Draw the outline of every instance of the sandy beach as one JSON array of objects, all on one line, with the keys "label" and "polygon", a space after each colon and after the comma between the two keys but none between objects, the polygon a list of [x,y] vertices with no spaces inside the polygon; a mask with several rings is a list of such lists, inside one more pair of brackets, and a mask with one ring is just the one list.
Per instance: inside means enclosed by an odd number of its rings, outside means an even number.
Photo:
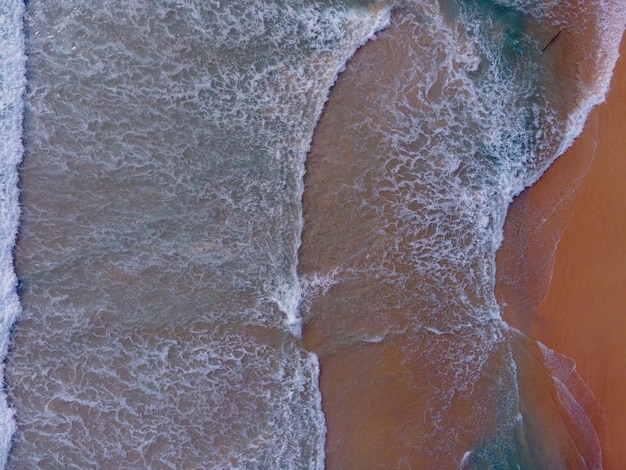
[{"label": "sandy beach", "polygon": [[0,60],[16,73],[14,101],[0,117],[3,142],[12,142],[15,160],[3,175],[3,196],[14,197],[0,227],[10,242],[21,210],[16,245],[5,250],[5,289],[19,320],[11,327],[6,303],[3,330],[11,343],[4,363],[4,397],[1,393],[0,468],[179,468],[436,469],[620,470],[626,466],[624,397],[626,274],[626,168],[622,159],[626,145],[626,62],[619,63],[607,103],[593,112],[581,137],[538,183],[515,199],[502,232],[511,198],[540,177],[604,88],[626,20],[625,0],[530,2],[431,0],[256,0],[213,2],[139,0],[85,3],[11,0],[14,22],[14,57],[27,68]]},{"label": "sandy beach", "polygon": [[626,392],[626,346],[622,338],[626,330],[626,271],[626,224],[625,213],[626,170],[624,163],[626,144],[626,42],[623,41],[607,100],[590,114],[584,131],[571,148],[553,164],[537,183],[517,198],[510,208],[505,229],[505,239],[498,256],[498,292],[508,323],[549,348],[573,360],[579,379],[576,388],[583,391],[588,387],[593,396],[571,390],[574,396],[583,397],[581,402],[600,439],[604,469],[620,469],[626,464],[626,448],[620,445],[626,432],[626,409],[623,405],[623,397]]},{"label": "sandy beach", "polygon": [[[307,163],[303,203],[305,224],[300,252],[300,275],[326,288],[305,310],[304,346],[320,355],[320,383],[327,422],[326,468],[459,468],[484,468],[467,455],[486,455],[490,461],[531,468],[560,469],[619,468],[615,463],[625,461],[610,450],[610,436],[619,436],[622,417],[606,418],[623,390],[612,383],[602,393],[602,369],[611,375],[606,384],[619,379],[624,355],[618,351],[620,340],[604,340],[618,325],[603,320],[595,329],[586,326],[591,315],[586,311],[585,321],[571,322],[568,290],[577,282],[570,266],[559,262],[569,229],[585,239],[585,230],[576,229],[577,211],[587,202],[593,212],[598,202],[582,194],[601,154],[620,145],[601,140],[616,135],[605,122],[624,123],[613,115],[622,102],[613,96],[590,117],[584,136],[551,168],[541,182],[515,200],[505,226],[505,240],[497,260],[497,296],[511,327],[501,350],[491,352],[470,392],[449,388],[469,352],[495,332],[476,326],[473,333],[442,334],[438,328],[413,329],[417,318],[429,311],[440,318],[453,317],[460,309],[452,303],[433,308],[419,286],[436,289],[437,280],[427,278],[401,256],[389,256],[389,245],[408,253],[433,234],[429,230],[409,232],[403,220],[395,219],[393,209],[406,200],[403,191],[426,191],[405,169],[387,175],[406,177],[405,184],[393,189],[380,175],[397,164],[375,132],[358,132],[369,128],[360,120],[365,109],[376,129],[393,134],[393,115],[373,105],[411,65],[405,62],[414,48],[427,58],[432,43],[415,35],[399,9],[389,29],[359,50],[337,82],[317,128]],[[544,57],[547,85],[563,123],[594,81],[598,63],[589,49],[599,38],[591,21],[563,32]],[[509,353],[515,358],[522,428],[515,437],[517,455],[510,455],[499,425],[514,418],[502,416],[502,389]],[[431,101],[454,96],[454,86],[433,86],[425,98],[411,83],[424,83],[429,69],[425,67],[409,80],[404,97],[411,106],[428,106]],[[395,272],[409,280],[399,289],[377,276],[359,278],[358,274],[374,263],[394,265]],[[577,25],[583,14],[575,1],[562,14],[564,24]],[[623,197],[607,196],[615,209],[606,219],[619,224]],[[548,44],[558,28],[535,24],[540,42]],[[612,268],[602,272],[614,284],[624,263],[611,255]],[[462,280],[466,266],[447,263],[444,268]],[[612,228],[615,249],[622,238]],[[428,145],[416,140],[411,152]],[[582,250],[574,243],[567,253],[578,253]],[[598,193],[607,183],[591,184]],[[587,259],[580,259],[580,266],[593,266]],[[538,158],[548,162],[550,150]],[[612,350],[597,354],[600,345]],[[590,287],[576,289],[581,297]],[[609,224],[600,221],[596,226],[605,229]],[[615,102],[613,111],[602,111]],[[592,247],[607,249],[603,242]],[[377,211],[367,211],[376,202]],[[486,257],[475,257],[484,265]]]}]

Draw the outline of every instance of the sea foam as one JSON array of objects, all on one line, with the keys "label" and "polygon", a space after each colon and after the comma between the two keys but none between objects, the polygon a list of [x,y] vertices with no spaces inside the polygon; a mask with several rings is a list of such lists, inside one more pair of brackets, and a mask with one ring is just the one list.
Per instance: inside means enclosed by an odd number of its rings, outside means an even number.
[{"label": "sea foam", "polygon": [[[3,362],[8,350],[10,335],[10,329],[20,311],[20,307],[16,289],[17,282],[13,267],[12,251],[15,243],[19,216],[18,192],[17,183],[17,166],[21,159],[22,153],[21,135],[23,111],[23,95],[25,84],[25,55],[22,22],[24,7],[23,2],[16,0],[1,0],[0,5],[0,139],[3,143],[0,147],[0,330],[0,356]],[[10,448],[12,436],[16,428],[12,410],[8,407],[6,394],[0,395],[0,465],[4,466]],[[1,368],[4,377],[4,361]]]},{"label": "sea foam", "polygon": [[76,467],[175,468],[323,468],[325,432],[316,357],[298,346],[300,285],[295,270],[301,222],[300,201],[304,158],[315,126],[338,70],[384,19],[385,12],[362,7],[275,1],[233,2],[154,2],[142,0],[96,3],[29,1],[26,18],[29,81],[25,127],[28,157],[21,168],[25,199],[19,244],[22,318],[37,318],[16,328],[6,374],[11,401],[19,418],[10,460],[11,468],[46,466],[66,467],[69,458]]}]

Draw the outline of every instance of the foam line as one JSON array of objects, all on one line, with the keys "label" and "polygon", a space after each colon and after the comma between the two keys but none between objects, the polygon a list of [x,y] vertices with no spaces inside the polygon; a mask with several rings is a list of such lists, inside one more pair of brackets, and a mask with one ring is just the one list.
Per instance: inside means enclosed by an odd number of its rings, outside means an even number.
[{"label": "foam line", "polygon": [[[11,327],[20,311],[20,307],[16,289],[17,281],[13,265],[12,251],[15,244],[19,215],[17,166],[21,160],[23,150],[21,141],[23,112],[23,97],[25,85],[25,54],[23,30],[23,21],[24,5],[22,1],[14,0],[3,0],[0,4],[0,88],[0,160],[0,359],[2,363],[1,370],[4,377],[4,362],[9,346]],[[0,395],[0,465],[4,467],[16,427],[12,409],[8,405],[5,392]]]}]

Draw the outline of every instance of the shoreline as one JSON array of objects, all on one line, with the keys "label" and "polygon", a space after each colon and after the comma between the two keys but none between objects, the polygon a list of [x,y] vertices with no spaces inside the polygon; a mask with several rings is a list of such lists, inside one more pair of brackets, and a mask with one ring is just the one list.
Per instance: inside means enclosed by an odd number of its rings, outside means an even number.
[{"label": "shoreline", "polygon": [[[336,83],[316,129],[307,163],[303,201],[305,223],[300,251],[300,274],[305,279],[327,279],[329,286],[304,309],[303,344],[319,356],[323,408],[327,419],[326,467],[408,465],[447,468],[491,462],[514,462],[529,466],[536,462],[559,468],[566,462],[578,462],[577,469],[592,461],[597,452],[580,452],[567,433],[568,411],[560,407],[551,376],[542,369],[539,385],[533,373],[542,360],[540,349],[496,328],[475,324],[469,329],[462,328],[479,313],[457,299],[471,297],[475,307],[493,298],[488,286],[463,283],[468,266],[451,257],[439,262],[440,270],[470,291],[452,299],[429,270],[417,271],[410,256],[429,236],[433,247],[464,240],[462,232],[457,239],[435,237],[442,220],[432,221],[427,231],[412,231],[434,207],[425,203],[426,210],[401,191],[429,192],[419,176],[431,168],[417,159],[404,167],[378,134],[398,134],[393,116],[385,115],[385,107],[372,108],[381,92],[397,88],[393,78],[414,68],[405,58],[430,51],[440,32],[415,40],[408,11],[398,10],[388,29],[357,52]],[[437,70],[442,56],[425,55],[425,66],[412,77],[402,98],[407,100],[407,109],[428,109],[432,102],[447,102],[454,87],[444,88],[441,74],[429,81],[428,70]],[[563,107],[563,114],[578,103],[576,73],[579,65],[572,57],[582,50],[579,40],[574,47],[565,49],[563,42],[553,44],[547,67],[551,73],[563,72],[570,81]],[[517,383],[503,389],[502,383],[515,380],[511,365],[513,353],[529,360],[529,373],[524,377],[525,405],[537,416],[524,434],[517,427],[517,404],[511,413]],[[371,266],[390,266],[407,280],[399,287],[382,277],[359,274],[377,272]],[[559,421],[554,430],[544,431],[541,418],[547,411]],[[411,142],[405,150],[408,155],[431,142],[426,137]],[[412,219],[399,217],[394,209],[405,205],[418,216]],[[485,258],[472,253],[476,273],[480,271]],[[447,225],[440,233],[456,234],[457,227]],[[434,83],[426,92],[420,92],[419,84]],[[566,56],[567,69],[558,68],[562,56]],[[401,187],[392,186],[397,177],[403,178]],[[433,120],[434,127],[446,124],[444,120]],[[387,250],[390,245],[410,255]],[[370,128],[361,122],[366,111]],[[468,249],[460,241],[456,252]],[[443,211],[449,219],[457,213]],[[578,41],[582,33],[572,34]]]},{"label": "shoreline", "polygon": [[[401,205],[403,195],[389,183],[393,178],[382,179],[382,190],[375,189],[381,180],[375,177],[398,163],[391,156],[378,162],[366,149],[387,149],[374,133],[356,132],[363,126],[357,113],[368,111],[382,132],[392,133],[392,118],[370,108],[380,90],[393,89],[393,74],[400,74],[411,44],[412,32],[399,9],[389,28],[374,41],[359,49],[335,84],[315,132],[307,164],[303,202],[305,224],[300,252],[300,275],[305,279],[328,279],[328,288],[305,307],[303,337],[304,348],[319,354],[322,405],[327,419],[326,464],[329,469],[356,466],[428,465],[437,468],[458,468],[458,464],[477,465],[484,458],[502,462],[516,459],[521,465],[543,465],[547,468],[598,468],[600,442],[606,442],[603,418],[584,388],[584,377],[558,375],[558,367],[566,371],[571,363],[559,356],[549,357],[539,344],[513,331],[503,331],[503,349],[491,353],[470,393],[452,385],[444,376],[460,374],[461,363],[468,351],[496,333],[476,329],[478,343],[460,334],[446,335],[444,328],[413,330],[415,317],[434,310],[419,293],[420,286],[437,286],[422,273],[397,289],[375,277],[357,277],[374,259],[390,262],[401,276],[415,271],[402,257],[385,255],[386,246],[410,246],[433,233],[425,232],[406,239],[405,223],[396,223],[394,230],[383,230],[394,215],[393,208]],[[591,24],[585,28],[570,30],[551,46],[544,63],[549,88],[563,120],[585,103],[587,87],[593,88],[591,101],[599,96],[601,83],[591,62],[585,60],[598,37]],[[556,236],[551,239],[538,238],[537,246],[523,246],[521,252],[511,251],[508,272],[514,282],[507,303],[524,308],[545,296],[545,292],[527,292],[531,281],[541,288],[549,284],[551,260],[539,255],[552,252],[569,220],[567,214],[551,219]],[[516,423],[517,416],[507,416],[501,404],[509,396],[497,385],[506,380],[507,360],[513,357],[519,367],[517,376],[523,424],[509,435],[499,423]],[[552,187],[541,220],[545,220],[557,200],[568,208],[569,197],[590,166],[583,157],[563,186]],[[418,94],[418,87],[407,92],[406,101],[414,107],[439,97],[442,87],[431,87],[432,97]],[[591,419],[576,421],[574,406],[584,402],[594,413]],[[562,16],[568,25],[583,14],[574,4]],[[376,200],[381,204],[379,213],[368,213],[363,202]],[[520,314],[521,325],[509,321],[519,332],[529,331]],[[516,228],[520,243],[525,243],[523,224]],[[542,266],[526,266],[525,261],[529,255]],[[406,169],[385,176],[410,176]],[[404,316],[402,305],[409,305],[412,315]],[[422,76],[416,76],[411,83],[427,83]],[[422,41],[427,51],[435,39]],[[450,307],[440,312],[451,314],[457,311]],[[411,292],[410,303],[400,303]],[[454,262],[444,268],[454,271]],[[564,384],[560,389],[555,376]],[[385,64],[387,75],[379,66]]]},{"label": "shoreline", "polygon": [[575,369],[572,374],[589,387],[596,400],[586,398],[580,386],[573,392],[593,424],[600,441],[605,469],[621,468],[626,460],[626,450],[619,443],[626,432],[626,413],[620,399],[626,392],[626,379],[622,377],[626,364],[626,347],[617,332],[626,331],[626,316],[622,315],[626,304],[626,295],[623,288],[626,283],[626,227],[623,202],[626,195],[626,170],[620,158],[626,145],[626,114],[622,108],[626,98],[626,41],[622,38],[620,53],[605,102],[591,112],[584,130],[574,143],[542,176],[537,183],[523,192],[510,206],[505,225],[504,240],[497,256],[497,293],[507,323],[532,339],[573,360]]}]

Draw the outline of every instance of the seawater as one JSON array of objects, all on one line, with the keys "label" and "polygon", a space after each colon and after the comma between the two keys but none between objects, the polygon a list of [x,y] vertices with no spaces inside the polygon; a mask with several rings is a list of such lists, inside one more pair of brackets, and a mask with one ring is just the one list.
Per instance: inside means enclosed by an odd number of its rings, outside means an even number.
[{"label": "seawater", "polygon": [[[23,312],[14,332],[6,370],[7,391],[17,424],[7,468],[322,468],[337,461],[322,404],[334,398],[320,395],[318,358],[344,357],[352,361],[346,377],[373,364],[389,365],[367,351],[396,352],[402,381],[423,400],[401,411],[414,421],[392,437],[445,468],[516,468],[533,460],[518,439],[523,426],[512,341],[494,296],[495,258],[509,201],[543,172],[580,131],[591,106],[604,98],[624,21],[609,0],[590,12],[597,21],[595,73],[574,79],[571,96],[559,95],[558,66],[540,51],[560,27],[573,27],[557,15],[557,2],[517,1],[442,2],[145,0],[91,2],[29,0],[25,18],[28,87],[22,124],[23,61],[20,2],[3,2],[14,36],[2,36],[11,46],[2,58],[3,81],[13,92],[1,118],[11,145],[6,158],[7,202],[5,336],[18,311],[11,258],[18,211],[15,168],[22,152],[19,136],[23,124],[24,160],[20,170],[22,217],[15,257]],[[357,400],[377,387],[371,382],[347,383]],[[5,406],[5,450],[16,426]],[[368,409],[350,423],[367,422]]]},{"label": "seawater", "polygon": [[[25,20],[28,80],[24,126],[25,154],[21,172],[23,216],[15,256],[24,313],[15,329],[6,375],[12,409],[16,410],[18,427],[7,468],[322,468],[325,425],[321,410],[316,356],[299,346],[298,281],[295,268],[300,229],[303,163],[315,124],[332,83],[350,55],[385,22],[386,12],[357,2],[209,1],[95,1],[28,1]],[[14,173],[19,149],[20,113],[13,118],[14,151],[8,165]],[[7,237],[6,260],[10,263],[12,238]],[[19,79],[11,79],[18,87],[14,107],[19,107]],[[14,31],[17,36],[20,12],[16,10]],[[23,60],[17,39],[16,57]]]},{"label": "seawater", "polygon": [[[23,3],[19,1],[3,0],[0,4],[0,229],[0,356],[2,363],[0,371],[4,376],[4,361],[9,345],[9,335],[10,329],[20,311],[20,307],[16,289],[17,282],[13,266],[13,248],[15,243],[19,214],[17,179],[17,166],[21,159],[23,150],[21,141],[23,108],[22,96],[24,92],[25,80],[25,62],[23,28]],[[12,410],[7,406],[7,395],[3,392],[0,396],[0,466],[6,461],[15,427]]]}]

